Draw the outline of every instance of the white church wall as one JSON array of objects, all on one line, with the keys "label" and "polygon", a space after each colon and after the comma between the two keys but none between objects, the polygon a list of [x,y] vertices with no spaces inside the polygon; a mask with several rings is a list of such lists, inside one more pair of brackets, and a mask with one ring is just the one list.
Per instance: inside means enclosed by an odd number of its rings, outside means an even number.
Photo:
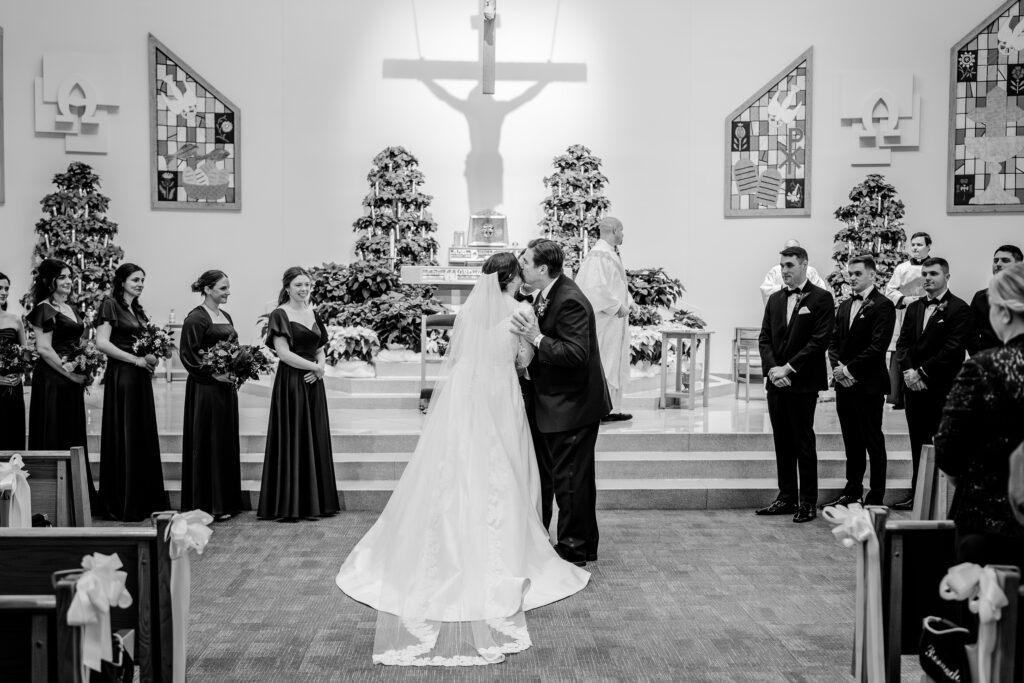
[{"label": "white church wall", "polygon": [[[16,278],[15,291],[25,289],[39,198],[50,190],[50,178],[75,158],[92,164],[101,175],[127,256],[150,271],[145,303],[158,316],[192,307],[187,282],[205,267],[223,267],[231,276],[234,293],[230,308],[244,337],[277,289],[279,273],[288,265],[352,260],[352,223],[360,213],[370,158],[387,145],[404,145],[422,162],[443,249],[465,225],[470,208],[464,166],[472,144],[466,118],[416,80],[383,78],[384,59],[424,60],[417,73],[432,73],[434,60],[476,61],[478,46],[469,18],[479,11],[475,0],[365,2],[253,0],[177,3],[174,9],[150,1],[1,1],[0,24],[5,28],[6,205],[0,208],[0,269]],[[626,267],[663,265],[689,289],[685,301],[699,307],[716,332],[711,369],[728,372],[732,327],[759,324],[762,310],[757,286],[786,238],[800,238],[823,275],[831,269],[831,238],[838,225],[831,213],[866,172],[882,172],[899,190],[908,207],[907,230],[927,229],[936,239],[935,253],[952,261],[952,289],[965,298],[987,282],[990,251],[1001,242],[1023,242],[1020,216],[947,216],[944,211],[948,48],[996,7],[942,0],[854,3],[784,0],[771,5],[745,0],[728,3],[639,0],[520,0],[499,3],[498,61],[586,63],[587,82],[553,82],[491,127],[480,126],[477,150],[498,150],[503,165],[503,210],[520,245],[535,234],[551,158],[573,143],[584,143],[603,159],[614,213],[626,223]],[[243,208],[240,213],[150,211],[145,43],[151,31],[242,108]],[[809,45],[815,46],[812,217],[726,220],[722,215],[724,116]],[[32,83],[46,51],[113,51],[124,64],[124,96],[108,156],[66,155],[61,142],[32,134]],[[913,70],[924,103],[920,151],[896,152],[888,169],[851,168],[839,119],[839,75],[846,69],[891,67]],[[527,90],[529,83],[498,81],[495,100],[509,101]],[[476,85],[469,81],[440,80],[437,84],[463,100]],[[474,122],[485,118],[483,104],[473,103]]]}]

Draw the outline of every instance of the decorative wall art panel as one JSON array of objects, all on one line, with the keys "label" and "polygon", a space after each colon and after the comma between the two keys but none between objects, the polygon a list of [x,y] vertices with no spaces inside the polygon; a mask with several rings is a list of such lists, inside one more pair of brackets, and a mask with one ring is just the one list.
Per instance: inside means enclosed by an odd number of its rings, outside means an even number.
[{"label": "decorative wall art panel", "polygon": [[153,209],[222,210],[241,210],[240,113],[238,107],[151,34],[148,47],[149,57],[151,128],[151,204]]},{"label": "decorative wall art panel", "polygon": [[3,114],[4,106],[4,91],[3,72],[4,68],[3,47],[3,28],[0,26],[0,205],[5,204],[5,165],[4,118]]},{"label": "decorative wall art panel", "polygon": [[810,216],[811,166],[811,123],[812,48],[809,48],[726,118],[725,217]]},{"label": "decorative wall art panel", "polygon": [[982,212],[1024,212],[1024,24],[1021,0],[1007,1],[952,48],[950,60],[950,93],[949,152],[947,187],[947,212],[952,214]]},{"label": "decorative wall art panel", "polygon": [[849,146],[850,163],[854,166],[887,166],[891,164],[893,151],[918,149],[920,139],[921,113],[921,98],[915,89],[914,72],[903,70],[858,70],[842,73],[840,81],[840,112],[842,125],[850,130],[846,133]]},{"label": "decorative wall art panel", "polygon": [[122,65],[114,55],[86,53],[45,53],[42,62],[42,76],[34,79],[34,127],[37,134],[63,138],[66,153],[107,154],[111,134],[112,116],[118,110],[121,96]]}]

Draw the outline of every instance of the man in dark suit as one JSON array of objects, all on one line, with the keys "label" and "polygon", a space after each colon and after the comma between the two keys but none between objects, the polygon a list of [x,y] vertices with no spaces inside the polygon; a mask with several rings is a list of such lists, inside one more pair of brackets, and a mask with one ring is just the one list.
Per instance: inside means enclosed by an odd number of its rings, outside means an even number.
[{"label": "man in dark suit", "polygon": [[[970,304],[974,318],[975,329],[968,342],[967,347],[968,352],[972,357],[981,351],[1003,345],[1000,341],[993,330],[989,317],[989,305],[987,287],[975,293]],[[995,250],[992,262],[992,272],[993,276],[1011,264],[1024,261],[1024,254],[1019,247],[1012,245],[1002,245]]]},{"label": "man in dark suit", "polygon": [[588,300],[576,284],[562,274],[563,254],[560,244],[546,239],[531,240],[521,260],[524,282],[541,291],[535,303],[536,318],[517,311],[512,318],[512,331],[536,348],[536,354],[528,369],[534,394],[534,408],[537,427],[545,442],[555,499],[559,508],[556,550],[562,558],[581,566],[596,560],[599,536],[596,518],[595,446],[601,418],[610,412],[611,404],[600,359],[594,313]]},{"label": "man in dark suit", "polygon": [[973,331],[974,317],[969,305],[948,290],[949,266],[945,258],[931,257],[922,264],[923,287],[926,295],[909,305],[896,347],[896,357],[908,389],[905,399],[913,468],[911,497],[893,505],[893,509],[912,510],[918,473],[921,447],[931,443],[939,425],[943,407],[954,380],[964,361],[967,343]]},{"label": "man in dark suit", "polygon": [[819,390],[827,389],[826,354],[834,323],[834,303],[831,293],[807,281],[808,254],[802,247],[788,247],[781,252],[780,264],[785,288],[771,295],[765,308],[759,340],[759,348],[763,366],[767,371],[767,401],[774,438],[777,464],[779,494],[773,503],[756,511],[758,515],[794,514],[793,521],[800,523],[816,518],[817,480],[817,457],[813,422]]},{"label": "man in dark suit", "polygon": [[876,263],[869,254],[848,259],[848,272],[853,294],[839,306],[828,354],[836,390],[836,405],[846,452],[846,482],[842,495],[824,505],[845,505],[861,502],[866,464],[865,450],[870,458],[871,469],[869,494],[866,499],[866,504],[883,505],[886,480],[887,456],[882,424],[885,399],[890,390],[889,373],[886,362],[886,352],[892,337],[896,318],[895,306],[876,286]]}]

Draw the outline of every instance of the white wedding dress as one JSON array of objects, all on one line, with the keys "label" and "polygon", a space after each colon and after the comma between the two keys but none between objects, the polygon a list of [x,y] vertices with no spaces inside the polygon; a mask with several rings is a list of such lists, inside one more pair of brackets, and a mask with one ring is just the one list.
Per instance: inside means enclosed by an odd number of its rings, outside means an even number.
[{"label": "white wedding dress", "polygon": [[532,347],[525,347],[509,332],[509,318],[518,303],[501,293],[494,273],[479,279],[458,317],[440,381],[436,387],[417,447],[381,516],[350,553],[336,577],[337,586],[349,596],[378,610],[373,661],[380,664],[457,666],[495,663],[530,646],[524,611],[557,601],[584,589],[591,575],[557,556],[541,523],[539,476],[515,365],[526,366]]}]

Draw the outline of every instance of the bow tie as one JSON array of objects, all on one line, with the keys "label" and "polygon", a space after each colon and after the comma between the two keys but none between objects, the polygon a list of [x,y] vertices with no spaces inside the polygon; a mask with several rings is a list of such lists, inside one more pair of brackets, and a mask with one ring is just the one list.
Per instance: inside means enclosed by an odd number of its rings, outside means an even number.
[{"label": "bow tie", "polygon": [[851,300],[858,301],[863,301],[864,297],[860,294],[855,294],[851,296]]},{"label": "bow tie", "polygon": [[941,302],[938,298],[934,298],[929,300],[928,300],[925,305],[926,308],[939,305]]},{"label": "bow tie", "polygon": [[786,295],[787,297],[801,294],[803,292],[799,289],[793,288],[790,288],[786,289]]}]

